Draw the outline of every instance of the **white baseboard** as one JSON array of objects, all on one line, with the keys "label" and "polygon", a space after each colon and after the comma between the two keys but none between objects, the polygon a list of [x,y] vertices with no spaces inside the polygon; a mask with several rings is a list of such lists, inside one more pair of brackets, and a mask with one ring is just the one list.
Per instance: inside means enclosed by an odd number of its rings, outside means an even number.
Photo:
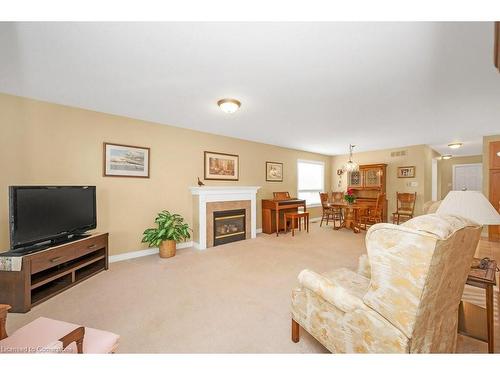
[{"label": "white baseboard", "polygon": [[[156,254],[160,253],[158,248],[150,248],[142,250],[129,252],[121,254],[113,255],[109,257],[109,262],[112,263],[135,258]],[[199,249],[199,243],[192,241],[187,242],[177,243],[177,249],[181,249],[185,248],[192,247]],[[317,222],[321,220],[321,217],[314,218],[310,218],[310,222]],[[255,233],[259,234],[262,233],[262,228],[257,228]]]},{"label": "white baseboard", "polygon": [[[151,248],[142,250],[129,252],[121,254],[113,255],[109,257],[109,263],[112,263],[135,258],[156,254],[160,253],[158,248]],[[193,241],[177,243],[177,249],[181,249],[191,247],[194,245]]]}]

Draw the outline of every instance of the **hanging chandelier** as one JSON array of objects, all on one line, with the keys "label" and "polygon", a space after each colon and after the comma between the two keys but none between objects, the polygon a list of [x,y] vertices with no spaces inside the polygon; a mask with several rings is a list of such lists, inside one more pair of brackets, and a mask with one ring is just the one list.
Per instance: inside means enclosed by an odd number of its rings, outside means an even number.
[{"label": "hanging chandelier", "polygon": [[343,168],[342,168],[344,172],[352,172],[359,171],[359,165],[356,163],[352,161],[352,158],[353,148],[356,146],[351,144],[349,146],[349,161],[343,165]]}]

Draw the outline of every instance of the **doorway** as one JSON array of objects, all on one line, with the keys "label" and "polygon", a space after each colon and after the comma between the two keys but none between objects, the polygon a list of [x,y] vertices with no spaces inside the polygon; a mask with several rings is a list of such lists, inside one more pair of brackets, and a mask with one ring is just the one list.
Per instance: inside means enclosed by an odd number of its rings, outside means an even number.
[{"label": "doorway", "polygon": [[453,184],[453,190],[463,190],[482,191],[482,163],[475,163],[471,164],[459,164],[453,165],[453,174],[452,178]]}]

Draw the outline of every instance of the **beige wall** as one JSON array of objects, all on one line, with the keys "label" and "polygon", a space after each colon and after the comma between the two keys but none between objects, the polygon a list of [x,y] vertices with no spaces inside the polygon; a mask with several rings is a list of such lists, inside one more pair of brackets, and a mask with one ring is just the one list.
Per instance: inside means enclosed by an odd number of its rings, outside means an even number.
[{"label": "beige wall", "polygon": [[488,136],[483,137],[483,191],[485,196],[489,198],[489,143],[491,142],[500,141],[500,135],[494,135]]},{"label": "beige wall", "polygon": [[[296,196],[297,182],[296,159],[316,160],[325,162],[325,189],[330,190],[331,157],[327,156],[210,134],[95,112],[0,94],[0,147],[2,151],[0,182],[0,251],[8,248],[8,186],[26,184],[53,184],[96,185],[98,204],[98,230],[110,232],[110,250],[112,255],[148,247],[140,242],[142,231],[152,225],[156,213],[164,208],[183,215],[189,223],[193,224],[193,199],[187,187],[196,185],[196,176],[203,177],[203,151],[208,150],[240,155],[240,180],[236,182],[217,182],[207,181],[206,185],[258,185],[263,187],[258,194],[257,228],[261,227],[260,199],[272,197],[272,191],[289,191]],[[104,141],[151,147],[151,179],[106,177],[102,177],[102,149]],[[265,161],[284,162],[284,183],[265,182]],[[312,209],[311,217],[320,216],[320,208]]]},{"label": "beige wall", "polygon": [[452,190],[453,178],[453,166],[459,164],[467,164],[482,163],[483,158],[481,154],[473,156],[454,157],[451,159],[438,161],[438,199],[444,199],[450,190]]},{"label": "beige wall", "polygon": [[[389,149],[366,152],[354,153],[353,160],[359,164],[366,164],[383,163],[387,164],[387,181],[386,185],[387,193],[389,216],[389,220],[396,207],[396,192],[417,192],[417,198],[415,210],[416,214],[420,214],[422,204],[426,201],[431,199],[431,187],[430,183],[431,175],[431,161],[433,157],[437,157],[438,154],[429,147],[425,145],[417,145],[393,149]],[[332,190],[345,190],[347,186],[347,177],[345,174],[340,177],[336,174],[336,170],[341,168],[344,163],[348,160],[348,155],[332,156]],[[397,167],[402,166],[416,166],[416,178],[397,178]],[[392,157],[390,152],[407,150],[407,155]],[[407,185],[412,182],[418,183],[416,187],[409,186]]]}]

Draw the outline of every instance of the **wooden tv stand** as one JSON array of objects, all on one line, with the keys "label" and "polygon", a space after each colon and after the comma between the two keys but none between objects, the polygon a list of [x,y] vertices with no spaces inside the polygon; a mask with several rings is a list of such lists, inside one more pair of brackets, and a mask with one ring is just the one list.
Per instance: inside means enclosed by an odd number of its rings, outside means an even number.
[{"label": "wooden tv stand", "polygon": [[61,292],[102,271],[108,269],[108,233],[97,233],[85,238],[53,247],[34,253],[23,256],[21,271],[0,271],[0,303],[8,304],[12,306],[11,312],[27,312],[34,306],[43,302]]}]

